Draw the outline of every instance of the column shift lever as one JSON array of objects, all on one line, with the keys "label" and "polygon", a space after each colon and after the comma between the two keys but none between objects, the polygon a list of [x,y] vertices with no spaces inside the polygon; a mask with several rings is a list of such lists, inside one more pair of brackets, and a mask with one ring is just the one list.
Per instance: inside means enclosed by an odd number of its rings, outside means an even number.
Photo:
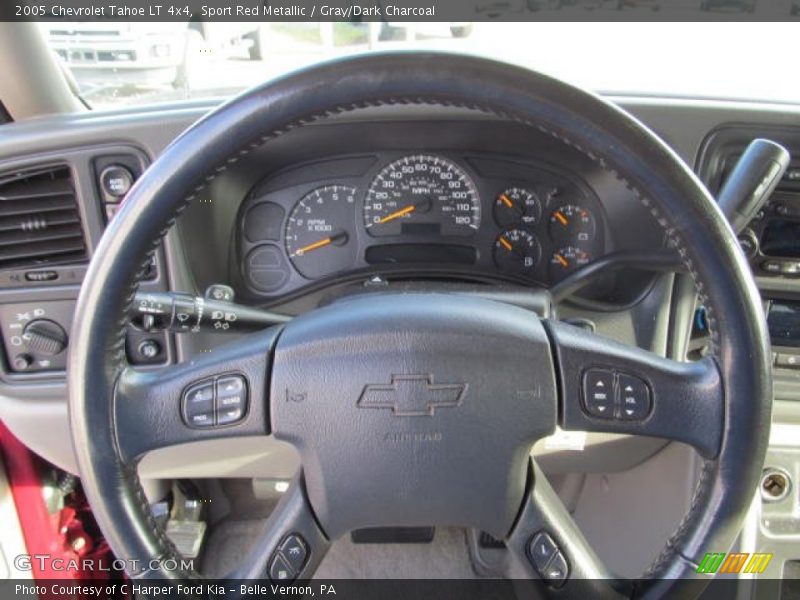
[{"label": "column shift lever", "polygon": [[772,141],[764,139],[756,139],[751,142],[737,162],[718,195],[718,204],[736,233],[740,233],[755,216],[771,195],[790,163],[790,154],[784,147]]}]

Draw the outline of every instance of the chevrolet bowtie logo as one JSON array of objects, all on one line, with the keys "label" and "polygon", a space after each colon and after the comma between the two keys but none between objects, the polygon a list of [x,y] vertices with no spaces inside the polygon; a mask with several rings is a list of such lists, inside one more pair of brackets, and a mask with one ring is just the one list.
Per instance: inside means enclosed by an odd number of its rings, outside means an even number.
[{"label": "chevrolet bowtie logo", "polygon": [[444,384],[435,384],[431,374],[419,374],[417,375],[392,375],[390,384],[369,384],[365,386],[357,403],[358,408],[375,408],[392,409],[393,415],[398,416],[433,416],[437,408],[459,406],[467,389],[467,384],[448,383]]}]

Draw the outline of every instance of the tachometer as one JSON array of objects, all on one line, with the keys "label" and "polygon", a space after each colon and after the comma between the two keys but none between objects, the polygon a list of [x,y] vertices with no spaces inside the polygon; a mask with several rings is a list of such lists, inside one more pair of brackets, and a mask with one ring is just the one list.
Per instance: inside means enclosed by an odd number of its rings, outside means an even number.
[{"label": "tachometer", "polygon": [[286,250],[293,265],[305,278],[314,279],[345,269],[352,265],[355,257],[355,244],[351,243],[351,233],[355,224],[355,202],[356,190],[351,187],[333,185],[317,189],[304,196],[296,205],[290,214],[286,228],[285,237]]},{"label": "tachometer", "polygon": [[414,155],[404,157],[389,164],[377,175],[368,192],[363,212],[364,224],[371,235],[384,236],[407,234],[435,234],[447,236],[470,236],[479,228],[481,217],[480,200],[474,183],[465,171],[450,160],[435,155]]}]

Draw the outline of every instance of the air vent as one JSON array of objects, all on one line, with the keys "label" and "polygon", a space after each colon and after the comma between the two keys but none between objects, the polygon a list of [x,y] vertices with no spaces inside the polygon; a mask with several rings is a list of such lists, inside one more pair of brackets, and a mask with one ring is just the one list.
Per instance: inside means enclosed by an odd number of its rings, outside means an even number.
[{"label": "air vent", "polygon": [[87,252],[70,169],[64,165],[52,165],[0,174],[0,269],[83,262],[87,261]]}]

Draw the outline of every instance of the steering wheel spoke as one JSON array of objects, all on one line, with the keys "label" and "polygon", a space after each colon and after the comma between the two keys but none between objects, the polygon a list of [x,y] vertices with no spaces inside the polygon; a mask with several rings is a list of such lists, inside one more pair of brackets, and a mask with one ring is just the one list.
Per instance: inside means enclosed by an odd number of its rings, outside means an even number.
[{"label": "steering wheel spoke", "polygon": [[114,391],[113,418],[116,425],[119,453],[126,462],[135,463],[148,451],[179,444],[216,438],[267,435],[270,431],[267,408],[268,370],[272,351],[279,329],[272,328],[244,338],[187,362],[154,371],[145,371],[127,367],[119,375]]},{"label": "steering wheel spoke", "polygon": [[246,560],[232,573],[227,578],[231,580],[254,580],[267,579],[276,584],[288,583],[298,580],[307,580],[311,578],[330,547],[330,542],[318,524],[308,501],[303,473],[299,471],[266,522],[262,531],[251,549]]},{"label": "steering wheel spoke", "polygon": [[577,525],[539,467],[533,461],[531,482],[518,521],[505,543],[510,552],[509,576],[516,581],[521,578],[533,580],[535,586],[546,596],[557,596],[561,598],[622,598],[625,591],[623,582],[612,575],[594,552]]},{"label": "steering wheel spoke", "polygon": [[719,369],[715,360],[708,358],[695,362],[677,362],[631,346],[622,344],[565,324],[546,321],[546,326],[553,341],[560,378],[560,424],[563,429],[602,432],[626,433],[663,438],[683,442],[693,446],[704,458],[714,458],[718,453],[721,445],[724,415],[724,398]]}]

